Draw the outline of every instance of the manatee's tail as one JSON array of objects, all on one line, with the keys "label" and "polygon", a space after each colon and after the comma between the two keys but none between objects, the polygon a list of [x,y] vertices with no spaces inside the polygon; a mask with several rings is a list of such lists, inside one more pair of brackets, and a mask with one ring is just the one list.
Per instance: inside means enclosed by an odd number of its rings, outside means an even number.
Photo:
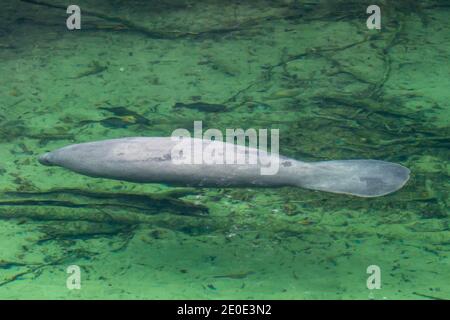
[{"label": "manatee's tail", "polygon": [[383,161],[373,160],[344,160],[340,161],[326,161],[311,163],[307,174],[302,174],[302,178],[299,185],[305,188],[330,192],[348,194],[363,197],[373,197],[382,196],[396,191],[405,185],[409,178],[410,170],[398,164]]}]

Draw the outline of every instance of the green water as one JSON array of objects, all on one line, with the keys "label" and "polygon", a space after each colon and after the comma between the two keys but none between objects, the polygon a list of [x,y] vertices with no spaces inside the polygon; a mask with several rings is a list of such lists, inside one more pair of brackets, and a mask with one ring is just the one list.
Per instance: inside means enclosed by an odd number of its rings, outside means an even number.
[{"label": "green water", "polygon": [[[450,299],[450,234],[449,230],[450,120],[450,8],[447,1],[378,1],[382,11],[381,30],[368,30],[366,9],[371,1],[184,1],[78,1],[82,14],[81,30],[67,31],[65,1],[32,1],[4,0],[0,10],[0,296],[5,299],[234,299]],[[411,169],[411,179],[403,189],[385,197],[366,199],[287,187],[254,189],[174,188],[157,184],[139,184],[86,177],[57,167],[45,167],[37,162],[38,155],[69,144],[128,136],[169,136],[175,128],[193,129],[193,122],[201,120],[206,128],[280,129],[280,153],[293,158],[308,161],[367,158],[397,162]],[[369,290],[366,285],[369,265],[381,268],[381,289]],[[81,289],[68,290],[68,266],[77,264],[81,271]],[[199,102],[222,105],[212,111]],[[174,108],[176,102],[191,106]]]}]

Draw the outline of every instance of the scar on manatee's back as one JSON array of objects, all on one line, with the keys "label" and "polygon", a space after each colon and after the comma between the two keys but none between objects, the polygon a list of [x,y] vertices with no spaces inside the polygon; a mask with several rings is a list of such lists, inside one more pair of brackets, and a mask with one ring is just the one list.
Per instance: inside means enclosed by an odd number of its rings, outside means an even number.
[{"label": "scar on manatee's back", "polygon": [[164,161],[170,160],[172,159],[171,154],[165,154],[164,156],[160,157],[152,158],[152,160],[161,162]]}]

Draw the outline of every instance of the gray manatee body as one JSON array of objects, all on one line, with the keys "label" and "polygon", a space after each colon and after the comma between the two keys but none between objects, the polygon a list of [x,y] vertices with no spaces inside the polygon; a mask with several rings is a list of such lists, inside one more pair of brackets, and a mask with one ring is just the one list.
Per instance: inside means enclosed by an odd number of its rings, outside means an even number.
[{"label": "gray manatee body", "polygon": [[[259,163],[255,164],[240,162],[236,164],[180,164],[175,161],[178,154],[173,152],[178,142],[168,137],[137,137],[116,139],[70,145],[43,155],[39,159],[41,164],[60,166],[87,176],[106,178],[142,183],[161,183],[180,186],[221,187],[263,187],[296,186],[314,190],[354,195],[364,197],[374,197],[389,194],[399,189],[408,181],[410,170],[398,164],[375,160],[345,160],[310,162],[304,162],[280,156],[278,160],[279,170],[273,175],[261,175],[261,168],[268,165]],[[212,146],[222,148],[231,146],[236,147],[236,160],[251,155],[267,156],[271,160],[270,155],[262,150],[215,141],[185,138],[184,142],[202,144],[203,150]]]}]

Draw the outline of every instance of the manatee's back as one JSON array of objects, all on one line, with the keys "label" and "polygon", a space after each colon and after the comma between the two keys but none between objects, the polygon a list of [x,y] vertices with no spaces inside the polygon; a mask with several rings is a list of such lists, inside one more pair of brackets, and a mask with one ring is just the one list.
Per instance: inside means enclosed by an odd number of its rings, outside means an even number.
[{"label": "manatee's back", "polygon": [[[240,164],[208,164],[204,162],[208,153],[208,147],[215,147],[220,158],[224,155],[226,143],[219,141],[213,141],[185,138],[184,143],[167,137],[131,137],[71,145],[46,154],[40,158],[41,163],[48,165],[57,165],[85,175],[136,182],[147,182],[164,183],[178,185],[205,186],[241,186],[264,185],[267,181],[261,180],[260,165],[246,164],[246,157],[250,154],[258,155],[258,150],[241,146],[230,145],[236,148],[236,158]],[[193,162],[195,153],[199,154],[204,157],[199,164]],[[273,182],[280,181],[281,177],[273,176]],[[178,153],[182,150],[187,151],[182,156]],[[200,150],[196,150],[197,141],[200,145]],[[186,159],[188,163],[181,161]]]}]

